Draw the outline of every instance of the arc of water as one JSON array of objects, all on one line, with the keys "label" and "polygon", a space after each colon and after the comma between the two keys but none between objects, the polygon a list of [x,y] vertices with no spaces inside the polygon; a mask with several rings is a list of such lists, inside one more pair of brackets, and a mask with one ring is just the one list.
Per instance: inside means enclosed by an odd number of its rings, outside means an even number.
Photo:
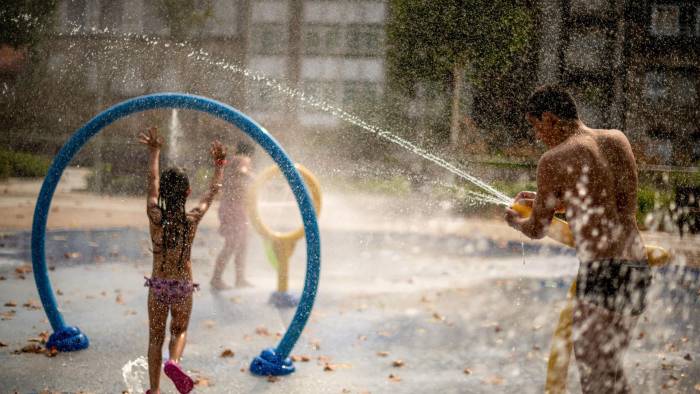
[{"label": "arc of water", "polygon": [[[223,69],[232,71],[267,88],[274,89],[281,93],[298,100],[302,103],[323,111],[374,134],[378,137],[397,145],[445,169],[472,184],[494,198],[494,204],[497,200],[499,205],[510,205],[514,202],[510,197],[499,191],[492,186],[451,163],[433,154],[409,141],[376,126],[370,124],[356,116],[321,99],[308,95],[300,89],[290,87],[270,77],[258,72],[253,72],[240,65],[220,59],[216,59],[202,49],[195,48],[187,42],[170,43],[166,41],[165,46],[189,50],[188,57]],[[158,45],[163,39],[135,33],[112,33],[125,38],[141,40],[152,46]],[[77,35],[85,32],[96,33],[109,33],[108,29],[99,30],[94,28],[90,29],[82,26],[75,26],[68,35]]]}]

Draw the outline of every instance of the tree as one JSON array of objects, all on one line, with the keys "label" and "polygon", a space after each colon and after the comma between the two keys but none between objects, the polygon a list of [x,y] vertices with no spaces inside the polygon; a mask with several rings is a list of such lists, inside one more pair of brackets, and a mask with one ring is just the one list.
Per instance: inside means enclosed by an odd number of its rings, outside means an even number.
[{"label": "tree", "polygon": [[450,86],[452,93],[450,125],[450,144],[453,148],[457,143],[461,113],[461,95],[465,83],[475,87],[485,87],[491,82],[507,77],[525,57],[532,42],[534,19],[524,0],[391,0],[391,17],[387,27],[389,76],[390,87],[411,96],[417,82],[442,83]]},{"label": "tree", "polygon": [[53,15],[57,5],[57,0],[3,0],[0,6],[0,43],[12,46],[16,49],[23,47],[32,47],[51,24]]},{"label": "tree", "polygon": [[161,15],[165,20],[169,27],[171,36],[176,40],[182,40],[187,38],[193,29],[201,28],[209,17],[212,16],[212,8],[211,1],[207,1],[203,2],[194,0],[158,0],[157,4]]}]

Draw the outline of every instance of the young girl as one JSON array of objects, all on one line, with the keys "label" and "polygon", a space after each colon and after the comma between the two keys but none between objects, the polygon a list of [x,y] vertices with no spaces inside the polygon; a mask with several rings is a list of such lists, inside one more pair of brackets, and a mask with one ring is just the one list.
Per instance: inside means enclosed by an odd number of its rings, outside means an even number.
[{"label": "young girl", "polygon": [[139,142],[147,146],[150,150],[147,207],[153,251],[153,268],[151,278],[146,278],[145,286],[149,287],[148,302],[149,328],[149,339],[148,358],[150,385],[149,393],[159,393],[160,368],[162,360],[162,347],[164,342],[167,316],[171,313],[169,357],[164,366],[164,372],[173,381],[179,393],[188,393],[194,386],[193,380],[180,368],[178,364],[185,346],[186,334],[192,307],[192,293],[199,286],[192,282],[191,249],[197,226],[213,200],[221,185],[226,154],[224,147],[219,141],[213,141],[211,150],[215,171],[208,191],[201,199],[198,205],[187,213],[185,209],[185,203],[191,191],[188,179],[182,170],[175,168],[169,168],[159,175],[159,154],[163,141],[156,128],[152,127],[145,133],[140,133]]}]

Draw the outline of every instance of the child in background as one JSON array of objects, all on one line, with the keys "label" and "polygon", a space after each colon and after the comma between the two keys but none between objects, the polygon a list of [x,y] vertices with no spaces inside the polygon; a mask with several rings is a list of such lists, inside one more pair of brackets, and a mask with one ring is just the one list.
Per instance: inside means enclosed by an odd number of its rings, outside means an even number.
[{"label": "child in background", "polygon": [[236,274],[235,287],[246,287],[250,286],[245,277],[245,264],[248,236],[248,219],[245,206],[245,196],[252,179],[251,170],[251,160],[254,150],[253,146],[245,142],[238,142],[236,149],[236,153],[231,161],[230,167],[227,171],[223,185],[222,196],[219,211],[220,226],[219,233],[224,237],[225,243],[216,260],[214,272],[210,283],[214,290],[224,290],[230,288],[222,279],[223,272],[228,261],[234,253]]},{"label": "child in background", "polygon": [[187,175],[179,168],[169,168],[159,175],[159,157],[163,139],[158,134],[157,128],[153,127],[139,135],[139,142],[147,146],[149,150],[147,211],[153,250],[153,265],[151,278],[146,278],[145,286],[149,287],[148,302],[149,334],[148,363],[149,367],[150,389],[148,393],[159,393],[160,368],[168,314],[171,314],[169,353],[169,357],[164,366],[164,372],[173,381],[179,393],[189,393],[192,389],[195,383],[178,365],[185,346],[187,329],[192,309],[193,292],[198,286],[193,280],[192,270],[190,258],[193,240],[199,223],[221,186],[226,154],[224,146],[218,140],[212,143],[211,153],[214,163],[214,174],[208,190],[194,209],[186,213],[185,206],[187,198],[191,192]]}]

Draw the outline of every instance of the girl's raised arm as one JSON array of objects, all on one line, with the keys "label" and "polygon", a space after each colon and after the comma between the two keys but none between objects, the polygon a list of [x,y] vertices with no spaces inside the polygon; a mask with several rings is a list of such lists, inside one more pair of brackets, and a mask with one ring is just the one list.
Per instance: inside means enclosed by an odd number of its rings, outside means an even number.
[{"label": "girl's raised arm", "polygon": [[190,213],[197,221],[201,220],[201,217],[205,214],[222,185],[224,167],[226,163],[226,150],[223,144],[218,141],[213,141],[211,149],[211,155],[214,162],[214,173],[211,180],[210,185],[207,191],[200,199],[198,204]]},{"label": "girl's raised arm", "polygon": [[147,208],[157,206],[159,191],[159,160],[160,150],[164,140],[159,136],[157,127],[150,127],[145,133],[141,132],[139,135],[139,142],[149,147],[148,182]]}]

